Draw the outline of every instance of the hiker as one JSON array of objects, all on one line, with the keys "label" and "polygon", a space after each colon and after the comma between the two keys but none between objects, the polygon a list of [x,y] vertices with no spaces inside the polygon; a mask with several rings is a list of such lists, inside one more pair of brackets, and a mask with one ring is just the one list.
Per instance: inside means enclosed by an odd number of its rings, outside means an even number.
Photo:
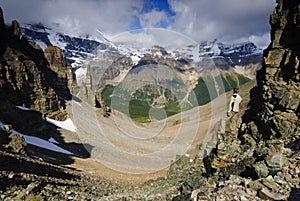
[{"label": "hiker", "polygon": [[233,134],[237,134],[239,127],[241,122],[240,122],[238,113],[239,111],[239,105],[242,100],[241,96],[238,94],[239,90],[238,88],[234,88],[233,90],[233,94],[231,97],[231,99],[229,105],[229,109],[227,113],[227,117],[229,117],[230,129],[231,133]]},{"label": "hiker", "polygon": [[220,133],[223,134],[225,133],[226,123],[226,121],[229,121],[230,132],[233,134],[238,134],[238,130],[241,122],[239,116],[239,107],[240,103],[242,100],[241,96],[238,94],[239,90],[238,88],[234,88],[233,90],[233,94],[231,97],[231,99],[229,105],[229,110],[227,111],[227,115],[222,122],[221,125]]}]

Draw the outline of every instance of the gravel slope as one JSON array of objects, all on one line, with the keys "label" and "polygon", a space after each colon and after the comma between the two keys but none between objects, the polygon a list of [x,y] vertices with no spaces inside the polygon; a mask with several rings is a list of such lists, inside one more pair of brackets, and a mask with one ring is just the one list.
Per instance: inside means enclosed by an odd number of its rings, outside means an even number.
[{"label": "gravel slope", "polygon": [[[66,140],[71,137],[74,140],[89,145],[85,147],[91,152],[91,159],[76,159],[72,167],[76,167],[96,175],[118,180],[122,182],[137,183],[143,182],[150,178],[156,178],[165,175],[167,169],[171,162],[175,160],[177,155],[189,154],[192,159],[195,154],[195,149],[198,144],[205,144],[212,141],[216,141],[216,127],[225,114],[227,107],[228,100],[231,95],[231,91],[214,100],[209,104],[186,111],[168,118],[162,121],[157,121],[148,125],[143,125],[133,122],[125,115],[119,112],[115,111],[110,118],[106,118],[101,115],[99,111],[87,103],[73,100],[70,110],[75,124],[77,128],[77,136],[70,137],[68,132],[63,131]],[[246,107],[248,100],[249,91],[255,83],[252,82],[241,87],[240,92],[243,98],[242,107]]]}]

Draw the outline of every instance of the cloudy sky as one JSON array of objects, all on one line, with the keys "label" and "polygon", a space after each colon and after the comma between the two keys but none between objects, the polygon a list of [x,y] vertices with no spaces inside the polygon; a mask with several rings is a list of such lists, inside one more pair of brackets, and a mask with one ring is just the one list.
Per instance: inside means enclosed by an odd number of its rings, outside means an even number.
[{"label": "cloudy sky", "polygon": [[[0,0],[0,5],[3,9],[6,22],[16,19],[22,24],[29,23],[41,23],[57,31],[72,35],[95,35],[98,28],[106,37],[118,40],[126,38],[132,42],[133,38],[139,43],[161,40],[169,40],[176,42],[176,37],[188,38],[191,40],[199,42],[207,40],[210,41],[216,39],[223,42],[235,42],[250,41],[254,42],[261,47],[268,45],[270,28],[269,23],[269,17],[275,6],[275,0]],[[158,30],[158,33],[154,34],[150,30]]]}]

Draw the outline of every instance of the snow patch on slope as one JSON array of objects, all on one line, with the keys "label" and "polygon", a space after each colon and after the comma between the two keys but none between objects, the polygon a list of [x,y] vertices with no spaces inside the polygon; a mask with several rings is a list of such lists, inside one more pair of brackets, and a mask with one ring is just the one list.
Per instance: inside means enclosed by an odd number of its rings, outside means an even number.
[{"label": "snow patch on slope", "polygon": [[135,66],[138,63],[142,57],[144,57],[144,55],[150,52],[150,49],[146,48],[144,48],[138,49],[125,46],[121,45],[120,44],[117,48],[118,52],[123,55],[131,58]]},{"label": "snow patch on slope", "polygon": [[76,132],[77,127],[76,129],[76,127],[70,118],[69,118],[64,121],[58,121],[51,119],[47,117],[46,116],[46,121],[56,126],[64,129],[67,130],[74,132]]},{"label": "snow patch on slope", "polygon": [[[52,138],[54,140],[50,140],[51,138],[47,141],[43,139],[33,136],[26,135],[14,130],[12,130],[12,134],[15,134],[20,136],[23,137],[27,144],[29,144],[42,148],[56,152],[65,154],[70,155],[74,155],[73,153],[60,147],[54,144],[58,144],[58,142]],[[4,125],[1,121],[0,123],[0,127],[3,127]]]},{"label": "snow patch on slope", "polygon": [[31,109],[21,106],[16,106],[17,108],[23,110],[27,111]]},{"label": "snow patch on slope", "polygon": [[[58,121],[51,119],[47,117],[46,116],[46,120],[47,122],[52,124],[56,126],[64,129],[67,130],[74,132],[76,132],[76,128],[77,129],[72,120],[69,118],[64,121]],[[31,109],[21,106],[15,106],[18,108],[22,110],[23,110],[27,111]]]},{"label": "snow patch on slope", "polygon": [[82,68],[78,68],[75,72],[76,78],[77,80],[81,79],[85,79],[87,70],[87,68],[81,67]]}]

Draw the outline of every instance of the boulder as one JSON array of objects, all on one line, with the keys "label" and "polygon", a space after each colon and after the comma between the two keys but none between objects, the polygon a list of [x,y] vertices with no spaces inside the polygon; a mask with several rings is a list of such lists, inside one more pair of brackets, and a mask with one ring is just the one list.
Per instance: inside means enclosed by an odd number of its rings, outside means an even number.
[{"label": "boulder", "polygon": [[266,188],[263,188],[263,189],[259,191],[259,197],[265,200],[285,200],[288,198],[284,195],[279,193],[275,193],[271,191]]},{"label": "boulder", "polygon": [[288,160],[285,156],[280,153],[276,153],[274,154],[266,161],[268,166],[269,171],[274,174],[275,173],[281,170],[282,170],[282,168],[287,166],[289,165],[289,161]]},{"label": "boulder", "polygon": [[9,144],[4,147],[12,149],[15,153],[23,154],[21,155],[26,155],[26,149],[25,151],[27,144],[23,137],[20,136],[15,134],[10,134],[12,135],[9,135],[10,140]]},{"label": "boulder", "polygon": [[256,162],[258,163],[254,164],[255,172],[257,173],[258,177],[267,177],[269,173],[269,172],[268,168],[264,162],[265,161],[259,161],[261,162]]}]

